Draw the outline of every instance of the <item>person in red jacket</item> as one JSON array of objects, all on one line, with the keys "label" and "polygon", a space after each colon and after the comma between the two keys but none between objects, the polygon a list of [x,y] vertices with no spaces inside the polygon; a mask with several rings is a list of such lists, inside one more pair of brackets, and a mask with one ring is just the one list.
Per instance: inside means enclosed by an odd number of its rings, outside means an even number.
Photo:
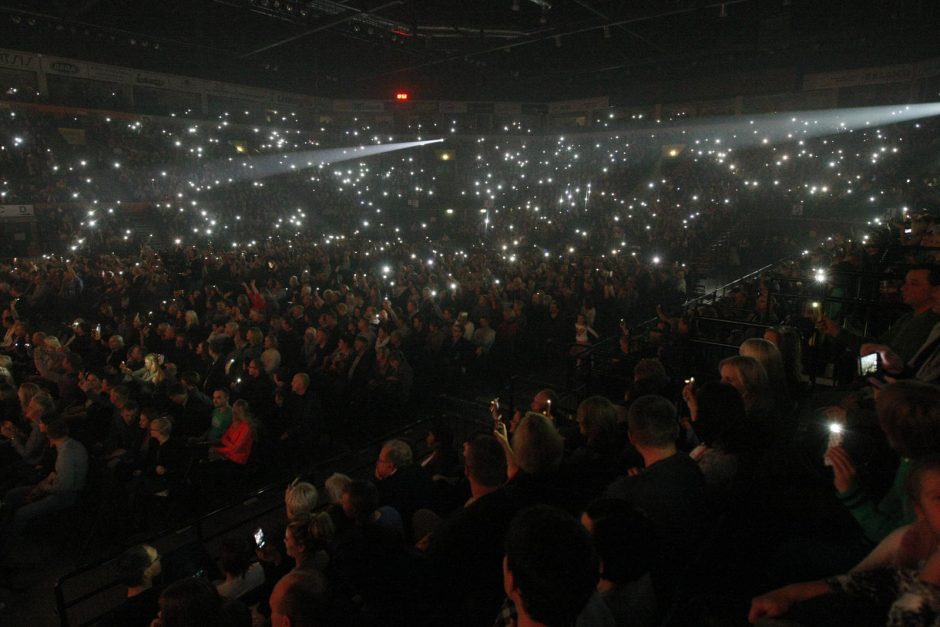
[{"label": "person in red jacket", "polygon": [[252,413],[248,403],[244,399],[239,399],[233,405],[232,422],[221,438],[220,446],[212,449],[213,454],[220,456],[227,461],[242,466],[246,464],[250,456],[256,436],[256,427]]}]

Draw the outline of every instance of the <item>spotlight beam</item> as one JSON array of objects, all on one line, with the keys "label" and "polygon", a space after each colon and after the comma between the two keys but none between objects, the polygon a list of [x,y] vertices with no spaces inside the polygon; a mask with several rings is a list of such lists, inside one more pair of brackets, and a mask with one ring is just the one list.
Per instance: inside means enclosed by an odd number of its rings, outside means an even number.
[{"label": "spotlight beam", "polygon": [[442,138],[438,139],[377,145],[340,147],[336,148],[246,157],[231,161],[220,160],[206,165],[206,170],[218,167],[229,171],[223,176],[232,183],[247,180],[258,180],[278,175],[317,167],[328,164],[371,157],[377,155],[444,142]]},{"label": "spotlight beam", "polygon": [[657,123],[645,127],[614,131],[601,131],[570,135],[573,139],[580,137],[613,137],[648,136],[654,134],[670,141],[686,141],[700,139],[712,139],[718,134],[722,140],[732,142],[737,146],[771,144],[831,135],[842,132],[912,121],[940,115],[940,102],[917,104],[802,111],[790,113],[777,113],[712,117],[680,122]]}]

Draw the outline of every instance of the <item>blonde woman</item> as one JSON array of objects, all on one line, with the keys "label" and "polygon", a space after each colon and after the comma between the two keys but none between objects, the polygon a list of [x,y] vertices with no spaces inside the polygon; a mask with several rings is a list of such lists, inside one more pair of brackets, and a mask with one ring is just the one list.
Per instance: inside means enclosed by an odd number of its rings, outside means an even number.
[{"label": "blonde woman", "polygon": [[193,310],[187,310],[184,315],[185,331],[187,335],[199,331],[199,318],[197,313]]},{"label": "blonde woman", "polygon": [[529,411],[522,418],[512,434],[512,443],[510,444],[504,423],[500,422],[493,433],[503,447],[507,461],[507,475],[511,482],[521,471],[530,476],[537,476],[551,473],[560,466],[564,452],[564,441],[551,419],[542,414]]},{"label": "blonde woman", "polygon": [[744,341],[739,348],[739,355],[752,357],[759,361],[767,373],[768,383],[776,405],[782,409],[788,409],[792,404],[789,394],[789,389],[782,355],[776,345],[766,339],[758,338],[752,338]]},{"label": "blonde woman", "polygon": [[13,387],[17,387],[16,386],[12,371],[13,362],[11,356],[0,354],[0,381],[4,381]]},{"label": "blonde woman", "polygon": [[163,356],[155,353],[150,353],[144,357],[144,366],[138,370],[132,371],[124,365],[122,368],[123,373],[139,383],[143,386],[151,389],[155,387],[165,380],[166,376],[162,369]]},{"label": "blonde woman", "polygon": [[220,446],[212,449],[213,453],[234,464],[241,466],[247,465],[257,434],[256,424],[248,403],[243,399],[239,399],[233,404],[232,421],[230,425],[223,435],[221,441]]},{"label": "blonde woman", "polygon": [[296,481],[289,485],[285,491],[285,507],[288,520],[292,521],[302,516],[309,516],[317,507],[319,500],[318,492],[315,486],[307,482],[297,482]]},{"label": "blonde woman", "polygon": [[42,392],[38,385],[30,382],[25,382],[18,387],[17,394],[20,404],[21,414],[25,416],[26,409],[33,397],[34,397]]}]

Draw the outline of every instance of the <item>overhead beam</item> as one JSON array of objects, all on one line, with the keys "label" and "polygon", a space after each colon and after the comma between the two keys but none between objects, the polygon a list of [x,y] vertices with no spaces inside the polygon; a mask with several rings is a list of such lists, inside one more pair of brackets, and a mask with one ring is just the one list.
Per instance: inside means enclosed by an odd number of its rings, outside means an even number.
[{"label": "overhead beam", "polygon": [[473,52],[460,53],[414,65],[385,72],[369,77],[370,79],[407,72],[455,60],[484,55],[508,50],[538,43],[557,37],[564,37],[603,29],[605,27],[616,27],[680,15],[687,14],[711,8],[717,9],[724,6],[744,3],[750,0],[722,0],[722,1],[665,11],[653,14],[628,18],[565,30],[555,30],[542,34],[522,40],[491,47]]},{"label": "overhead beam", "polygon": [[393,0],[366,10],[351,8],[317,24],[311,28],[307,29],[302,32],[250,51],[240,55],[240,58],[247,58],[281,46],[346,22],[393,6],[404,4],[404,0]]}]

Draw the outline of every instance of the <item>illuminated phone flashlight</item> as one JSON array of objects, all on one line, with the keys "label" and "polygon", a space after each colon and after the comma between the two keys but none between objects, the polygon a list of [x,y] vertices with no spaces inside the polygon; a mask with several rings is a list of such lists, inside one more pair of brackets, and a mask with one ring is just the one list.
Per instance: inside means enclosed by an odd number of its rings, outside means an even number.
[{"label": "illuminated phone flashlight", "polygon": [[[827,446],[827,452],[828,454],[828,450],[842,445],[844,437],[844,427],[841,423],[833,422],[828,424],[829,436]],[[828,466],[832,465],[828,455],[826,455],[824,459],[824,464]]]},{"label": "illuminated phone flashlight", "polygon": [[547,407],[547,408],[545,412],[545,415],[549,415],[551,414],[552,402],[549,398],[547,401],[546,399]]},{"label": "illuminated phone flashlight", "polygon": [[831,447],[839,446],[842,444],[844,433],[844,426],[840,423],[834,422],[829,424],[829,441],[828,446]]}]

